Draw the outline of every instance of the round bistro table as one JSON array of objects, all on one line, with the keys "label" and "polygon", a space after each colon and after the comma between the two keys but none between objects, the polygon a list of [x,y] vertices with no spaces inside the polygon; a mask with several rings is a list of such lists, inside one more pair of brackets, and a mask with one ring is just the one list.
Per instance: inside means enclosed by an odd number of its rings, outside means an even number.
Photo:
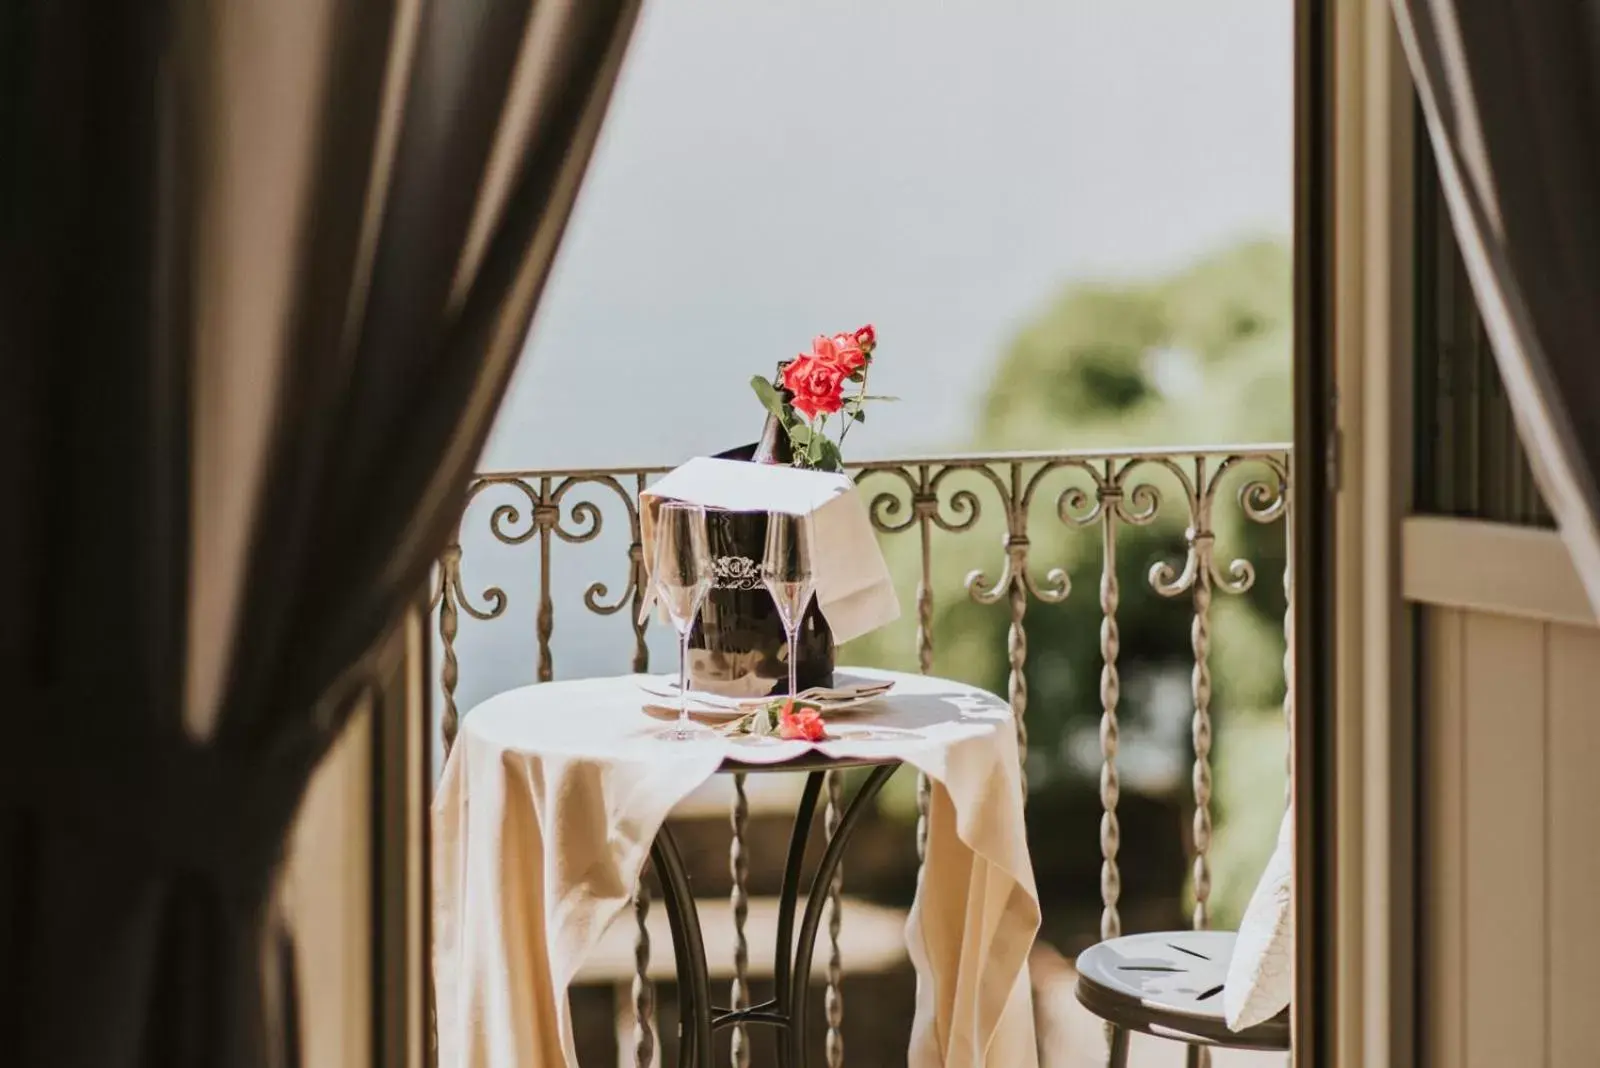
[{"label": "round bistro table", "polygon": [[[654,867],[670,929],[681,1004],[677,1062],[687,1068],[712,1065],[714,1033],[735,1026],[774,1028],[782,1068],[806,1065],[807,997],[816,940],[846,848],[888,779],[905,763],[926,774],[931,787],[926,865],[908,921],[906,941],[920,990],[909,1050],[913,1060],[1023,1066],[1035,1048],[1026,960],[1040,918],[1027,849],[1015,724],[1007,702],[975,687],[932,677],[842,667],[837,680],[891,679],[892,691],[858,708],[827,713],[828,736],[818,743],[712,734],[681,742],[660,737],[674,715],[658,676],[627,676],[525,686],[493,696],[467,713],[434,802],[435,969],[441,1062],[472,1068],[570,1067],[576,1054],[566,991],[607,927],[627,909],[649,861]],[[773,998],[733,1009],[713,1003],[704,938],[682,854],[666,821],[672,808],[718,774],[805,774],[789,839],[775,934]],[[843,808],[801,895],[812,825],[828,773],[859,768],[867,772]]]}]

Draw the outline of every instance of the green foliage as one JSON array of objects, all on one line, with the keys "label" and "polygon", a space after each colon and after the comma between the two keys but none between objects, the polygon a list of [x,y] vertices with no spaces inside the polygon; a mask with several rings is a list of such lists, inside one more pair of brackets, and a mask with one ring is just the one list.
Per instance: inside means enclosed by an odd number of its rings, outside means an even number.
[{"label": "green foliage", "polygon": [[[1209,360],[1229,361],[1237,357],[1242,347],[1258,336],[1287,335],[1292,305],[1292,275],[1290,250],[1286,244],[1269,239],[1244,243],[1201,261],[1162,286],[1164,316],[1171,343],[1191,348]],[[1284,369],[1288,368],[1287,354],[1280,352]]]},{"label": "green foliage", "polygon": [[1221,722],[1218,732],[1218,758],[1214,766],[1216,827],[1211,854],[1213,893],[1210,901],[1213,926],[1223,929],[1235,929],[1276,843],[1287,782],[1287,736],[1280,711],[1272,709],[1257,713],[1240,711]]},{"label": "green foliage", "polygon": [[1142,368],[1146,353],[1163,342],[1160,306],[1149,287],[1082,286],[1067,291],[1058,302],[1018,335],[993,378],[984,407],[983,425],[986,436],[1021,415],[1051,424],[1116,415],[1147,399],[1149,391]]},{"label": "green foliage", "polygon": [[[982,407],[975,450],[1199,447],[1287,440],[1290,435],[1291,303],[1289,248],[1282,241],[1256,239],[1222,251],[1166,278],[1120,284],[1071,285],[1020,330],[998,363]],[[1219,828],[1214,851],[1218,919],[1236,915],[1248,893],[1271,845],[1282,800],[1283,731],[1244,729],[1283,701],[1284,525],[1262,526],[1245,520],[1235,500],[1248,472],[1218,492],[1215,519],[1219,571],[1239,557],[1254,565],[1257,580],[1246,595],[1215,594],[1211,638],[1217,780]],[[1070,485],[1089,489],[1087,476],[1066,472],[1049,475],[1036,494],[1030,524],[1033,579],[1044,587],[1052,567],[1068,576],[1072,592],[1058,605],[1030,597],[1026,617],[1030,784],[1037,790],[1084,772],[1067,743],[1093,728],[1101,709],[1100,531],[1055,521],[1056,502]],[[1164,506],[1149,527],[1118,527],[1120,719],[1131,730],[1151,721],[1159,698],[1170,717],[1176,680],[1180,715],[1193,662],[1191,597],[1165,598],[1152,589],[1148,572],[1159,562],[1182,568],[1186,516],[1182,496],[1172,476],[1146,466]],[[987,591],[998,574],[1006,525],[993,487],[978,473],[950,475],[943,488],[941,511],[950,520],[965,517],[952,494],[967,488],[982,502],[982,515],[962,534],[936,532],[932,540],[934,671],[1008,693],[1007,602],[978,604],[961,576],[984,571],[970,584]],[[908,611],[900,623],[857,641],[843,653],[846,661],[916,670],[916,612]],[[918,538],[910,534],[885,540],[898,590],[915,590],[922,565]],[[1275,744],[1278,777],[1257,774]],[[893,483],[867,479],[862,492],[890,491]],[[1187,797],[1187,773],[1172,788]]]},{"label": "green foliage", "polygon": [[[1165,279],[1116,285],[1097,283],[1071,286],[1020,331],[1000,361],[983,404],[978,445],[995,448],[1103,447],[1223,443],[1285,439],[1289,433],[1291,263],[1288,247],[1280,241],[1256,240],[1230,248]],[[1193,381],[1162,381],[1185,374]]]}]

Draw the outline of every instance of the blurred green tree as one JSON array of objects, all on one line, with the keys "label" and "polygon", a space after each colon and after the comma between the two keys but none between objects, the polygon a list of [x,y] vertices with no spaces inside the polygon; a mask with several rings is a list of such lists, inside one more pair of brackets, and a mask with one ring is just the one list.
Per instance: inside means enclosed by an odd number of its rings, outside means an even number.
[{"label": "blurred green tree", "polygon": [[[1285,441],[1290,437],[1291,261],[1286,242],[1266,239],[1242,242],[1154,282],[1071,284],[1021,329],[996,365],[972,448],[979,451],[1203,447]],[[1087,474],[1067,470],[1048,474],[1034,498],[1029,523],[1034,579],[1045,586],[1050,569],[1060,568],[1072,589],[1060,604],[1030,599],[1026,614],[1029,762],[1032,789],[1079,786],[1095,770],[1094,726],[1100,715],[1100,533],[1058,520],[1057,504],[1068,487],[1091,488]],[[1155,789],[1187,791],[1191,600],[1159,596],[1148,577],[1153,564],[1182,565],[1186,516],[1181,489],[1171,474],[1146,464],[1139,478],[1160,490],[1163,505],[1150,526],[1118,528],[1120,720],[1126,728],[1125,773]],[[1283,701],[1284,525],[1247,522],[1235,499],[1243,484],[1268,472],[1254,466],[1226,476],[1216,499],[1217,560],[1222,569],[1238,557],[1254,565],[1257,580],[1246,594],[1214,598],[1211,659],[1217,763],[1225,762],[1230,723],[1259,722]],[[956,524],[968,517],[955,493],[970,489],[981,512],[962,533],[937,532],[933,539],[934,669],[1003,694],[1008,689],[1007,604],[978,604],[967,587],[988,588],[1000,573],[1005,522],[997,491],[981,474],[958,473],[941,486],[941,514]],[[854,643],[845,655],[853,661],[916,669],[915,612],[900,623]],[[914,534],[885,541],[899,590],[915,590],[922,557]],[[1237,915],[1254,877],[1218,897],[1218,921]],[[1250,859],[1219,858],[1218,864],[1244,871],[1270,850],[1271,837],[1243,848]],[[904,487],[883,476],[863,483],[863,490],[905,498]],[[1232,789],[1218,795],[1218,807],[1257,792]],[[1148,752],[1167,759],[1139,760],[1139,732],[1145,732]],[[1282,777],[1260,790],[1282,799]],[[1258,754],[1242,767],[1264,766]]]}]

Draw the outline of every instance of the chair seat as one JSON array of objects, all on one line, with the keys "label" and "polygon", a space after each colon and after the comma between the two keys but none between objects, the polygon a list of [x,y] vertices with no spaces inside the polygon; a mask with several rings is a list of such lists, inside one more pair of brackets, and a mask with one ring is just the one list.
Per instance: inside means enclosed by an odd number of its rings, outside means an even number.
[{"label": "chair seat", "polygon": [[1183,931],[1131,935],[1099,943],[1085,950],[1077,959],[1077,998],[1088,1010],[1108,1022],[1127,1029],[1184,1042],[1240,1049],[1287,1050],[1290,1044],[1288,1012],[1239,1033],[1228,1029],[1224,1017],[1222,993],[1236,938],[1233,932]]}]

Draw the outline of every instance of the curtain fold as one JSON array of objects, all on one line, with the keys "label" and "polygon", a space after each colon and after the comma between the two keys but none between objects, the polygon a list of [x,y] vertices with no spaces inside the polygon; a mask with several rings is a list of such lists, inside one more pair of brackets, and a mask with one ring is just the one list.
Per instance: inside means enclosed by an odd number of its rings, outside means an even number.
[{"label": "curtain fold", "polygon": [[365,682],[362,665],[412,598],[457,521],[463,491],[515,362],[574,201],[637,14],[638,0],[66,0],[0,6],[0,547],[13,566],[12,602],[0,617],[5,739],[0,744],[0,1063],[10,1066],[262,1066],[293,1063],[291,969],[268,897],[305,784]]},{"label": "curtain fold", "polygon": [[1523,442],[1542,490],[1597,613],[1600,617],[1600,5],[1572,2],[1527,3],[1514,0],[1392,0],[1397,25],[1420,98],[1452,222]]}]

